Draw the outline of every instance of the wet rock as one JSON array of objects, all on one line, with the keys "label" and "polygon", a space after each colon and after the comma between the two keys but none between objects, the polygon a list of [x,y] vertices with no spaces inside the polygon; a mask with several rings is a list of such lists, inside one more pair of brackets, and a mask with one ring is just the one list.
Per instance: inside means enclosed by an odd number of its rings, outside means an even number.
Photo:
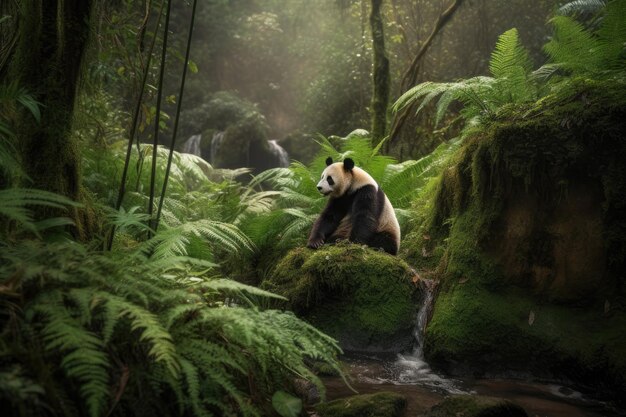
[{"label": "wet rock", "polygon": [[359,245],[343,243],[317,249],[300,248],[290,251],[277,266],[271,278],[262,283],[263,287],[288,298],[286,307],[339,341],[342,348],[347,351],[366,352],[400,352],[411,348],[413,341],[413,331],[419,295],[419,290],[412,281],[413,273],[407,264],[397,257]]},{"label": "wet rock", "polygon": [[380,392],[375,394],[357,395],[319,404],[315,409],[318,417],[399,417],[403,416],[406,406],[406,399],[403,395],[391,392]]},{"label": "wet rock", "polygon": [[310,381],[302,378],[295,378],[292,383],[293,385],[294,391],[297,395],[297,396],[303,400],[305,404],[314,404],[320,401],[321,397],[317,386]]},{"label": "wet rock", "polygon": [[463,395],[449,397],[432,408],[424,417],[529,417],[523,408],[506,400],[496,398],[477,396]]}]

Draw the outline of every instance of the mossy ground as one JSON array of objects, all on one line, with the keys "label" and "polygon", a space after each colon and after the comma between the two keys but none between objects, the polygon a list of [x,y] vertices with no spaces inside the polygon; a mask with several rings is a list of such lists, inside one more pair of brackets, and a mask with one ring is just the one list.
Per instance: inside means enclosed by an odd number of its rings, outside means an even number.
[{"label": "mossy ground", "polygon": [[[451,370],[485,373],[514,370],[562,376],[612,394],[626,390],[626,340],[622,337],[626,324],[626,284],[623,275],[626,246],[626,144],[624,140],[626,105],[622,97],[591,89],[559,103],[544,102],[524,109],[509,109],[467,139],[438,179],[430,185],[434,190],[418,225],[403,244],[406,258],[436,272],[442,281],[434,312],[426,333],[426,353],[428,359]],[[426,258],[418,250],[434,254]]]},{"label": "mossy ground", "polygon": [[411,347],[412,339],[412,330],[416,316],[418,291],[412,281],[413,273],[406,263],[396,257],[359,245],[343,243],[314,250],[303,248],[294,249],[278,264],[271,278],[262,283],[264,287],[288,298],[288,307],[330,335],[338,339],[344,349],[359,351],[400,351]]},{"label": "mossy ground", "polygon": [[316,408],[317,414],[321,417],[398,417],[402,416],[406,407],[406,400],[402,395],[391,392],[381,392],[373,394],[357,395],[320,404]]}]

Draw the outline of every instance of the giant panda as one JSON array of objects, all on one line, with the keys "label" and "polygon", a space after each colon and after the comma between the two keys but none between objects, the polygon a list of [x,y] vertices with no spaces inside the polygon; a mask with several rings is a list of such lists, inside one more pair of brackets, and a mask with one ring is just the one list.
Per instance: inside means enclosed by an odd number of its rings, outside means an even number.
[{"label": "giant panda", "polygon": [[400,241],[400,227],[393,208],[389,200],[377,183],[369,174],[362,169],[355,166],[353,159],[347,158],[342,162],[333,163],[332,158],[328,157],[326,161],[326,167],[321,175],[321,179],[317,185],[318,191],[325,196],[329,196],[328,204],[314,224],[308,240],[307,246],[314,249],[318,248],[326,242],[333,242],[340,239],[348,239],[353,242],[365,244],[374,248],[380,248],[392,255],[396,255],[399,249]]}]

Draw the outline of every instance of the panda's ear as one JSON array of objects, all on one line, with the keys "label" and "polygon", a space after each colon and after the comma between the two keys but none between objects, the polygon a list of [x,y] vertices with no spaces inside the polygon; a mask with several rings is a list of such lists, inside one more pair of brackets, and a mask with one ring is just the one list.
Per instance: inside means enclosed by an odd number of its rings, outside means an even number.
[{"label": "panda's ear", "polygon": [[333,162],[332,158],[330,157],[328,157],[325,162],[326,162],[326,166],[328,166],[332,164]]},{"label": "panda's ear", "polygon": [[354,162],[351,158],[347,158],[343,160],[344,168],[347,171],[351,171],[354,167]]}]

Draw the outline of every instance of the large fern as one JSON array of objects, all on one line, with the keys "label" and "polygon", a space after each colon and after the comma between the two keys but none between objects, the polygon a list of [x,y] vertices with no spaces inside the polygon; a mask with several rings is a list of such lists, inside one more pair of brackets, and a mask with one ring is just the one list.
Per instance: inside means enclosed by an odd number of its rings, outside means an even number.
[{"label": "large fern", "polygon": [[322,386],[305,364],[308,359],[327,361],[336,368],[335,358],[339,350],[336,342],[288,313],[260,310],[254,305],[257,298],[276,297],[264,291],[228,280],[207,278],[203,272],[211,265],[188,258],[170,258],[161,263],[150,260],[139,252],[97,254],[76,243],[45,244],[26,241],[16,245],[4,246],[0,252],[0,300],[2,360],[0,364],[0,401],[9,401],[8,378],[16,379],[11,371],[17,364],[34,378],[22,391],[37,396],[29,414],[43,413],[47,404],[67,415],[162,415],[167,414],[260,416],[263,405],[254,398],[269,397],[276,390],[283,389],[292,377],[303,376]]},{"label": "large fern", "polygon": [[373,147],[367,133],[362,130],[358,130],[343,138],[319,138],[320,152],[308,166],[295,162],[288,168],[278,168],[266,171],[255,177],[249,185],[255,189],[259,189],[265,199],[263,206],[252,215],[241,217],[239,225],[259,249],[248,263],[256,265],[256,274],[263,276],[269,273],[273,265],[286,250],[295,246],[304,245],[311,227],[326,203],[326,199],[320,195],[316,188],[319,176],[326,166],[325,161],[329,156],[338,162],[348,157],[354,159],[356,165],[366,170],[376,179],[391,201],[403,225],[409,213],[405,209],[410,207],[412,198],[419,193],[420,188],[430,176],[434,174],[433,168],[443,160],[449,147],[446,143],[435,153],[418,161],[409,161],[399,164],[391,157],[380,154],[380,147]]},{"label": "large fern", "polygon": [[420,103],[416,110],[417,114],[438,96],[435,121],[438,125],[451,103],[457,101],[463,103],[464,107],[462,113],[466,120],[470,123],[482,120],[486,116],[493,116],[504,104],[527,102],[535,99],[537,92],[531,73],[532,66],[528,51],[521,45],[517,29],[511,29],[500,36],[490,60],[490,69],[492,77],[479,76],[456,82],[428,82],[422,83],[408,90],[394,103],[392,110],[397,112],[416,102]]},{"label": "large fern", "polygon": [[[450,104],[456,100],[464,105],[461,114],[466,122],[464,135],[470,132],[474,126],[482,124],[486,119],[496,116],[510,105],[530,104],[551,95],[555,102],[576,94],[573,79],[578,78],[584,82],[590,78],[623,84],[626,55],[624,47],[626,40],[626,2],[621,0],[607,2],[579,1],[569,3],[560,10],[562,14],[550,19],[555,31],[550,41],[544,45],[544,50],[550,59],[548,63],[533,72],[528,51],[521,45],[516,29],[511,29],[500,36],[490,60],[491,77],[477,77],[450,83],[425,82],[410,89],[397,100],[393,107],[396,112],[418,102],[417,113],[439,96],[436,106],[436,125],[441,121]],[[602,12],[601,24],[597,27],[589,27],[564,14],[576,14],[574,10],[591,9]]]}]

